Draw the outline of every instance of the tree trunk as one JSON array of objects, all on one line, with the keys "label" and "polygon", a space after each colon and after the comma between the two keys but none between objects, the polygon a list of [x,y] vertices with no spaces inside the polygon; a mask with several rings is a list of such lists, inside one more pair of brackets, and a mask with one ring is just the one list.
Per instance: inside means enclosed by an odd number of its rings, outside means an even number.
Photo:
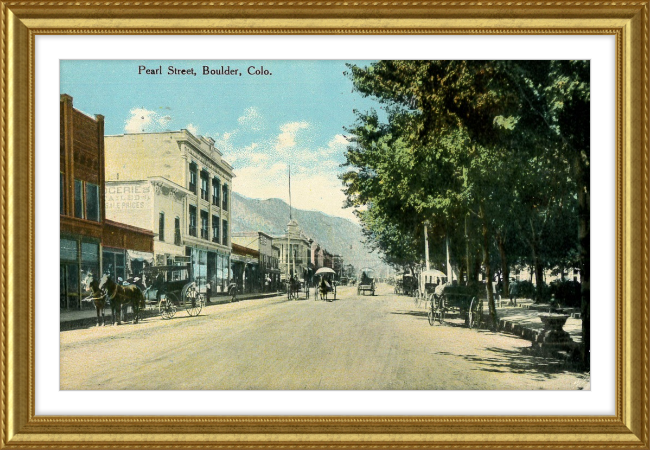
[{"label": "tree trunk", "polygon": [[472,273],[472,282],[474,283],[478,283],[479,279],[479,275],[481,272],[481,267],[483,259],[482,250],[482,246],[478,247],[474,256],[474,265]]},{"label": "tree trunk", "polygon": [[482,225],[483,263],[486,273],[486,287],[490,320],[490,327],[492,330],[496,330],[497,324],[497,319],[495,301],[492,286],[492,276],[490,262],[489,240],[487,222],[483,205],[481,203],[479,212],[482,220]]},{"label": "tree trunk", "polygon": [[534,272],[535,276],[536,288],[536,295],[535,302],[537,303],[542,301],[542,294],[544,282],[543,279],[543,265],[539,256],[539,248],[537,240],[537,236],[532,219],[530,221],[532,236],[530,242],[532,253]]},{"label": "tree trunk", "polygon": [[504,297],[509,297],[509,280],[510,276],[508,263],[504,245],[503,240],[499,232],[496,239],[498,246],[500,254],[502,274],[502,289],[503,291],[501,295]]},{"label": "tree trunk", "polygon": [[578,204],[579,226],[578,234],[579,242],[579,259],[581,278],[581,302],[582,336],[581,357],[584,368],[590,368],[590,221],[589,169],[583,166],[582,155],[577,153],[574,160],[574,164],[578,189]]}]

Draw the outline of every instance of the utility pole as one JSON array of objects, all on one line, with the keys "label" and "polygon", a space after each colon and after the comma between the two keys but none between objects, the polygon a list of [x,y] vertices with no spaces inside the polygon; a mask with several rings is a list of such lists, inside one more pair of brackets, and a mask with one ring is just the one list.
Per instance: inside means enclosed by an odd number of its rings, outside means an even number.
[{"label": "utility pole", "polygon": [[424,232],[425,252],[425,256],[426,270],[428,271],[430,270],[429,255],[428,234],[428,221],[424,221]]},{"label": "utility pole", "polygon": [[447,272],[447,276],[448,282],[451,282],[452,280],[453,275],[451,266],[450,261],[449,243],[449,239],[447,235],[446,238],[446,256]]},{"label": "utility pole", "polygon": [[289,285],[290,278],[290,229],[292,218],[291,190],[290,175],[290,164],[289,167],[289,175],[288,179],[289,195],[290,217],[290,221],[287,228],[287,249],[286,270],[286,280]]},{"label": "utility pole", "polygon": [[469,245],[469,238],[467,226],[467,216],[466,214],[465,221],[465,229],[466,251],[466,285],[469,285],[470,281],[470,266]]}]

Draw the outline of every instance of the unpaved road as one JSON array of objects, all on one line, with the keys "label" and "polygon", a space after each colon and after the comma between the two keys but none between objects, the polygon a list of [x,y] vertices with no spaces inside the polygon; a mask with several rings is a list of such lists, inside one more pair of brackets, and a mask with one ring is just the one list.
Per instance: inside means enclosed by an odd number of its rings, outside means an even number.
[{"label": "unpaved road", "polygon": [[60,332],[61,390],[104,390],[261,389],[265,390],[372,389],[526,390],[539,389],[589,389],[589,375],[563,369],[558,361],[535,356],[529,352],[530,342],[508,335],[468,329],[452,318],[450,324],[429,326],[425,310],[416,308],[410,298],[393,295],[391,286],[380,286],[376,296],[357,296],[355,288],[339,288],[339,300],[332,302],[314,301],[313,293],[310,300],[288,301],[283,297],[209,306],[197,317],[190,317],[181,309],[172,320],[149,318],[136,325],[129,324]]}]

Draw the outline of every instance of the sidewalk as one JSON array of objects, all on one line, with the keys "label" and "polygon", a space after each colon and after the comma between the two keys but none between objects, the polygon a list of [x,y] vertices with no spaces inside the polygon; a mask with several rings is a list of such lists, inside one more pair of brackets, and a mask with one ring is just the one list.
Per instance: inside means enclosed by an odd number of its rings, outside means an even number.
[{"label": "sidewalk", "polygon": [[[60,331],[65,331],[82,328],[87,328],[95,326],[97,322],[95,309],[92,307],[84,310],[66,311],[60,311]],[[271,293],[258,293],[237,295],[236,302],[240,301],[262,299],[286,295],[278,292]],[[156,304],[149,304],[140,314],[140,318],[146,318],[158,316],[159,312]],[[211,297],[209,303],[205,303],[207,307],[231,302],[231,297],[220,295]],[[110,307],[106,306],[105,311],[106,324],[110,325],[112,319]]]},{"label": "sidewalk", "polygon": [[[513,334],[535,343],[544,326],[539,316],[541,314],[550,312],[552,306],[540,304],[536,305],[531,300],[525,299],[520,299],[517,306],[506,306],[508,300],[497,302],[498,331]],[[579,309],[573,308],[563,308],[562,313],[571,315],[562,329],[570,335],[573,342],[571,350],[556,352],[555,356],[565,359],[571,359],[574,355],[570,354],[578,349],[579,345],[582,341],[582,321],[579,317]],[[484,300],[484,317],[488,317],[489,313],[487,302]],[[485,324],[482,324],[482,328],[486,328]],[[500,303],[505,306],[499,306]]]}]

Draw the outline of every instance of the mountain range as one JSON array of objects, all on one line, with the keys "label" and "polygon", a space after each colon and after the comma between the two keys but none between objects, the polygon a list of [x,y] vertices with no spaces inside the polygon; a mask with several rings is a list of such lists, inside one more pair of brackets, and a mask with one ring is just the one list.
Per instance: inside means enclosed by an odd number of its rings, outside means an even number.
[{"label": "mountain range", "polygon": [[[305,234],[333,254],[342,255],[345,264],[352,264],[357,270],[367,267],[372,267],[377,269],[384,266],[378,253],[372,252],[364,245],[361,227],[357,224],[347,219],[331,216],[318,211],[301,210],[293,208],[290,215],[298,224]],[[233,191],[232,200],[232,232],[261,231],[271,235],[280,235],[285,234],[289,220],[289,205],[279,198],[261,199],[251,199]]]}]

